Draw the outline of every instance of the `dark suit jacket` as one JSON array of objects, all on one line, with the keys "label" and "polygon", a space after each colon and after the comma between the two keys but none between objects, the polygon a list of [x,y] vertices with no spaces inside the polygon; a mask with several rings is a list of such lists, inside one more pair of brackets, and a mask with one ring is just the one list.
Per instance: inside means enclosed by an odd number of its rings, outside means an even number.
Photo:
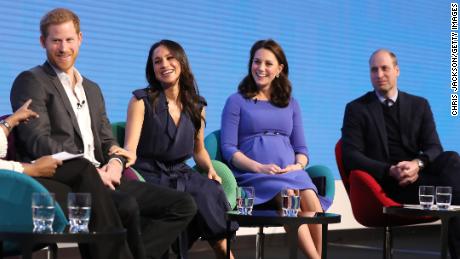
[{"label": "dark suit jacket", "polygon": [[[65,151],[72,153],[83,153],[83,141],[76,117],[66,93],[55,72],[47,61],[41,66],[37,66],[18,75],[14,82],[11,90],[10,99],[12,107],[14,111],[21,107],[24,102],[30,98],[33,100],[30,108],[38,113],[40,117],[22,124],[17,128],[18,138],[16,144],[18,148],[18,152],[22,161],[29,161],[43,156]],[[101,164],[105,164],[109,160],[108,151],[111,146],[117,144],[113,137],[110,124],[106,114],[105,103],[100,89],[97,84],[83,77],[83,87],[87,98],[86,103],[89,107],[91,119],[91,125],[94,138],[95,150],[95,157]]]},{"label": "dark suit jacket", "polygon": [[[389,157],[388,143],[382,107],[375,92],[372,91],[347,104],[344,116],[342,131],[342,138],[343,164],[347,172],[356,169],[364,170],[372,174],[375,179],[381,183],[387,179],[390,166]],[[442,151],[442,147],[437,133],[432,113],[427,100],[423,98],[412,95],[399,91],[398,95],[399,103],[400,128],[402,144],[416,159],[422,155],[427,159],[428,163],[433,161]]]}]

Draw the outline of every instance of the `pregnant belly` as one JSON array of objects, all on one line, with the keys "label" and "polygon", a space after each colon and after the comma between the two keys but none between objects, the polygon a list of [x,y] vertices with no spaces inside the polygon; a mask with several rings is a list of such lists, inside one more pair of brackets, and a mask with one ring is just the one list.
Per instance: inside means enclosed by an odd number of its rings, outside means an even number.
[{"label": "pregnant belly", "polygon": [[277,135],[273,136],[269,135],[264,135],[260,136],[257,136],[248,140],[240,146],[240,150],[247,156],[252,159],[260,163],[267,164],[272,163],[276,164],[281,167],[284,167],[290,164],[293,164],[295,160],[295,155],[293,149],[287,136]]}]

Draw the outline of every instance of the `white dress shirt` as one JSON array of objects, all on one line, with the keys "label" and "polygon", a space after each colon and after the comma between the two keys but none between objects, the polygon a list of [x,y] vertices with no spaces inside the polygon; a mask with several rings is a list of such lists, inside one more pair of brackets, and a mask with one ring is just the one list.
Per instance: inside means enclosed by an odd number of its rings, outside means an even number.
[{"label": "white dress shirt", "polygon": [[72,86],[72,81],[70,77],[64,72],[52,66],[65,90],[77,119],[78,125],[82,136],[84,148],[84,152],[83,156],[96,166],[96,167],[100,167],[100,162],[96,160],[94,153],[95,146],[94,145],[94,139],[92,130],[91,125],[91,119],[89,111],[89,107],[87,103],[87,99],[82,83],[83,79],[81,75],[76,68],[73,68],[74,72],[74,76],[76,80],[75,86]]}]

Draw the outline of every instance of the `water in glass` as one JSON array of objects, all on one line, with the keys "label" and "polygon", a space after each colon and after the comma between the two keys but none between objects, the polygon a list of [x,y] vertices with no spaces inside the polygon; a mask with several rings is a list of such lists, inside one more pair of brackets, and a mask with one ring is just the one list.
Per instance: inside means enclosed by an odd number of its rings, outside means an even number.
[{"label": "water in glass", "polygon": [[254,189],[253,187],[237,187],[236,192],[236,198],[238,213],[240,214],[247,215],[251,215],[253,207],[255,194]]},{"label": "water in glass", "polygon": [[89,193],[68,193],[68,210],[70,225],[69,231],[72,233],[85,233],[89,232],[88,225],[90,219],[91,209],[91,197]]},{"label": "water in glass", "polygon": [[450,206],[452,197],[452,188],[447,186],[439,186],[437,187],[436,188],[436,203],[439,210],[448,210]]},{"label": "water in glass", "polygon": [[435,191],[434,186],[419,186],[419,200],[420,206],[424,209],[431,209],[434,203],[434,197]]},{"label": "water in glass", "polygon": [[283,215],[286,216],[292,217],[296,217],[300,208],[300,201],[299,190],[290,189],[286,189],[282,191],[282,207]]},{"label": "water in glass", "polygon": [[250,197],[244,198],[239,197],[238,199],[237,197],[237,204],[238,212],[241,214],[248,215],[252,214],[252,210],[253,206],[254,198],[248,198]]},{"label": "water in glass", "polygon": [[33,231],[43,233],[53,233],[53,225],[55,213],[54,198],[54,194],[50,193],[32,193],[32,218],[34,227]]},{"label": "water in glass", "polygon": [[88,226],[90,217],[91,209],[90,207],[68,206],[69,215],[69,219],[71,227],[70,228],[70,232],[75,233],[88,232]]}]

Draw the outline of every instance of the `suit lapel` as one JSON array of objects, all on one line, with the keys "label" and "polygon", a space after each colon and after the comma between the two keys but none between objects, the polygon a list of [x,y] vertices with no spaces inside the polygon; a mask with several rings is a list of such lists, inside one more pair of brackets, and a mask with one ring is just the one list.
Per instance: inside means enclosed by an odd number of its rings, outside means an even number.
[{"label": "suit lapel", "polygon": [[[98,114],[96,110],[94,109],[97,109],[97,102],[96,95],[90,91],[86,84],[86,80],[84,78],[83,81],[83,87],[85,92],[87,103],[89,109],[91,124],[93,135],[96,138],[96,134],[94,133],[98,132],[95,128],[95,126],[101,124],[97,122],[95,117],[94,114]],[[96,139],[95,138],[94,140],[95,144],[99,142]]]},{"label": "suit lapel", "polygon": [[384,121],[385,122],[381,105],[375,93],[371,92],[369,97],[370,99],[368,106],[370,112],[375,124],[376,124],[377,131],[379,132],[380,139],[383,144],[384,149],[387,157],[389,156],[388,139],[385,125]]},{"label": "suit lapel", "polygon": [[399,103],[399,116],[400,126],[401,138],[403,146],[408,147],[410,146],[408,142],[408,132],[407,132],[410,128],[410,123],[411,119],[410,117],[411,111],[411,107],[410,100],[406,95],[404,92],[399,91],[398,95]]},{"label": "suit lapel", "polygon": [[72,124],[79,137],[82,138],[82,137],[76,116],[74,112],[69,99],[64,89],[64,87],[61,83],[57,75],[51,66],[48,62],[45,62],[43,66],[43,67],[45,71],[50,77],[53,84],[61,99],[65,109],[71,118]]}]

